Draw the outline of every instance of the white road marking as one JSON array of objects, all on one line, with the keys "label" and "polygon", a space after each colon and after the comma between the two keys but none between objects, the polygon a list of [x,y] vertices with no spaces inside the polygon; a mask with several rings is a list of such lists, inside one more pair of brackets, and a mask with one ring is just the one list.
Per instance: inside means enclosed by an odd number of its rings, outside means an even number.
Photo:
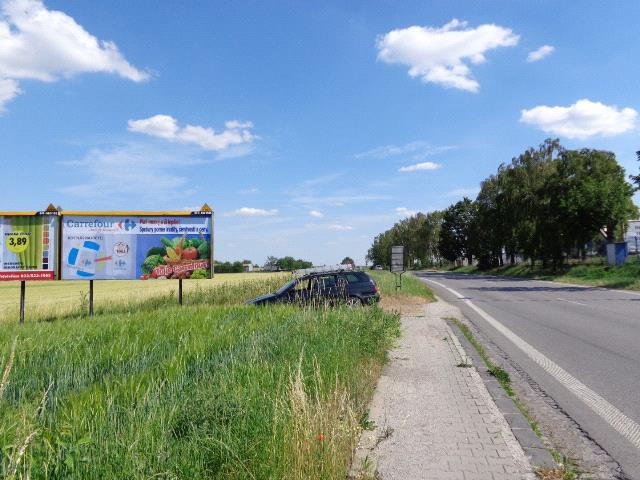
[{"label": "white road marking", "polygon": [[518,347],[530,358],[574,394],[613,428],[629,441],[636,449],[640,449],[640,425],[628,417],[621,411],[597,393],[585,385],[494,318],[475,305],[458,292],[441,283],[428,279],[424,279],[449,291],[464,302],[497,330]]},{"label": "white road marking", "polygon": [[558,300],[574,304],[584,306],[588,306],[587,304],[579,302],[566,299],[562,298],[555,298]]}]

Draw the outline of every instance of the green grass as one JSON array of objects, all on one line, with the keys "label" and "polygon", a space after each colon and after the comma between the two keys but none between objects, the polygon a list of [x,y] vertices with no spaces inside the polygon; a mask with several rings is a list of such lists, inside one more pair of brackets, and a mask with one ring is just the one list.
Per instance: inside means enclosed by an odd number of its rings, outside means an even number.
[{"label": "green grass", "polygon": [[[280,274],[262,273],[258,274],[219,274],[212,280],[189,280],[183,282],[183,300],[186,305],[202,304],[219,305],[240,304],[253,297],[274,291],[280,287],[291,277],[287,274]],[[142,309],[171,307],[177,303],[178,281],[94,281],[94,308],[96,313],[132,313]],[[88,282],[66,281],[62,282],[27,282],[25,316],[27,321],[38,321],[87,316],[88,310]],[[0,282],[0,323],[18,321],[19,297],[19,282]]]},{"label": "green grass", "polygon": [[415,296],[420,297],[430,302],[436,301],[433,293],[426,284],[413,275],[411,272],[407,272],[402,275],[402,289],[396,292],[394,274],[387,271],[377,270],[368,270],[366,273],[372,277],[376,283],[380,291],[383,295],[394,296]]},{"label": "green grass", "polygon": [[[166,303],[152,308],[101,314],[90,320],[69,318],[52,322],[33,322],[20,326],[13,323],[0,326],[0,370],[5,369],[0,388],[0,476],[7,478],[66,478],[75,479],[122,478],[168,479],[189,478],[272,479],[343,478],[385,356],[399,332],[399,318],[377,308],[304,310],[285,306],[269,308],[200,305],[179,307]],[[229,304],[238,300],[239,292],[230,292]],[[16,337],[15,358],[10,354]]]},{"label": "green grass", "polygon": [[640,290],[640,262],[635,258],[631,258],[621,267],[608,267],[601,259],[584,263],[573,263],[565,266],[559,271],[545,270],[539,265],[532,266],[528,264],[501,267],[482,271],[473,266],[454,269],[454,271],[464,273],[474,273],[521,277],[605,287],[610,288]]}]

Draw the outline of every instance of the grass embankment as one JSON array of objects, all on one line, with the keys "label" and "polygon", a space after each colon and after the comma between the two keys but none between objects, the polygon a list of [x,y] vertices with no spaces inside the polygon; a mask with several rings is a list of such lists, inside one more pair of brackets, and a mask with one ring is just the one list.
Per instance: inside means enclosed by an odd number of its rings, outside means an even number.
[{"label": "grass embankment", "polygon": [[65,319],[52,322],[32,322],[24,325],[6,324],[0,328],[0,371],[5,368],[0,388],[0,475],[4,478],[68,478],[75,479],[120,478],[193,478],[272,479],[343,478],[387,350],[399,333],[399,318],[377,308],[304,310],[285,306],[266,308],[238,306],[165,306],[153,309],[100,315],[91,320]]},{"label": "grass embankment", "polygon": [[401,314],[415,315],[419,315],[423,313],[423,305],[435,301],[435,297],[426,284],[408,272],[402,275],[402,288],[396,291],[396,280],[393,274],[387,271],[373,271],[367,271],[375,281],[378,287],[382,298],[380,303],[382,308],[387,311],[397,312]]},{"label": "grass embankment", "polygon": [[[241,303],[248,299],[278,289],[291,275],[281,273],[217,274],[213,279],[183,281],[184,304],[220,304]],[[144,308],[176,305],[177,299],[178,281],[140,281],[94,281],[94,306],[96,313],[122,313],[131,312]],[[88,296],[89,282],[65,281],[63,282],[27,282],[25,309],[27,321],[36,320],[51,320],[63,317],[78,317],[88,314]],[[0,323],[4,321],[17,321],[19,313],[19,282],[0,282]]]},{"label": "grass embankment", "polygon": [[476,267],[463,267],[452,270],[457,272],[522,277],[544,280],[548,280],[610,288],[640,290],[640,262],[635,258],[630,258],[625,265],[618,267],[609,267],[601,260],[583,263],[568,264],[559,270],[544,269],[539,265],[522,264],[511,266],[507,266],[486,270],[480,270]]}]

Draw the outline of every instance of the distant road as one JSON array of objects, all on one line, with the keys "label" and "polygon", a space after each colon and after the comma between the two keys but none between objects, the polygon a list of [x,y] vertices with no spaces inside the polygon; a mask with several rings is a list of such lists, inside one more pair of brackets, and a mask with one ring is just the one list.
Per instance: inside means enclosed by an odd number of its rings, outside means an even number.
[{"label": "distant road", "polygon": [[619,463],[630,478],[640,480],[640,292],[628,292],[531,280],[448,273],[419,273],[437,295],[454,304],[514,360],[522,366],[533,379]]}]

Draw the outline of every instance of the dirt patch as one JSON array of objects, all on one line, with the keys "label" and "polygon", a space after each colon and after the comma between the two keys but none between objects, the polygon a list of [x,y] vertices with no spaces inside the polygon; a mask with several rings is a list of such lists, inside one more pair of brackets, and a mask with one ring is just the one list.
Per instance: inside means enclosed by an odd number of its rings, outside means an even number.
[{"label": "dirt patch", "polygon": [[406,316],[421,316],[425,314],[424,306],[428,303],[426,299],[418,296],[406,295],[389,296],[383,295],[380,302],[380,307],[387,312],[396,313]]}]

